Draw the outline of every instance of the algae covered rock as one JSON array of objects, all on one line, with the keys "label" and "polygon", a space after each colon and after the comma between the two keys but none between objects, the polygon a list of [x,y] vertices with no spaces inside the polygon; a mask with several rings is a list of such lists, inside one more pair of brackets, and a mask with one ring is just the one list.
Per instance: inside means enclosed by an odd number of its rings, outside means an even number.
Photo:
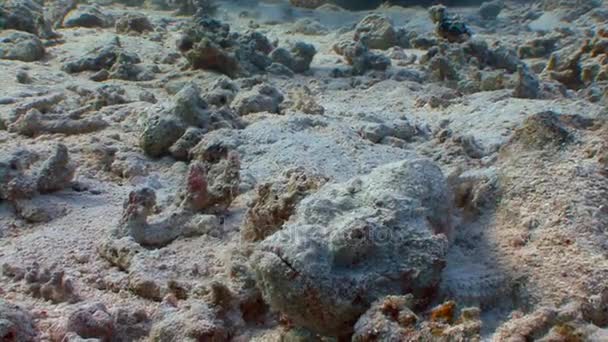
[{"label": "algae covered rock", "polygon": [[45,49],[42,43],[38,37],[32,34],[25,32],[8,30],[0,34],[0,59],[18,60],[28,62],[39,60],[45,55]]},{"label": "algae covered rock", "polygon": [[81,5],[67,14],[63,21],[63,27],[85,27],[89,28],[98,27],[107,27],[111,25],[112,19],[107,15],[97,6]]},{"label": "algae covered rock", "polygon": [[418,159],[394,163],[379,167],[366,176],[358,177],[342,184],[327,185],[306,199],[298,206],[296,214],[280,231],[265,239],[256,249],[252,256],[251,263],[256,275],[258,286],[267,302],[275,309],[283,313],[296,324],[324,335],[341,336],[349,333],[353,325],[372,303],[383,296],[411,293],[418,299],[426,300],[437,287],[445,261],[447,238],[450,228],[450,203],[446,182],[439,168],[429,161]]},{"label": "algae covered rock", "polygon": [[308,71],[311,63],[316,53],[316,49],[313,45],[302,42],[297,42],[289,49],[282,48],[282,47],[274,49],[269,55],[273,62],[281,64],[285,66],[295,73],[302,73]]},{"label": "algae covered rock", "polygon": [[367,16],[358,23],[355,30],[355,40],[364,42],[369,48],[385,50],[397,44],[397,33],[390,19],[377,14],[373,14]]},{"label": "algae covered rock", "polygon": [[15,341],[32,342],[37,340],[37,331],[35,327],[33,318],[30,313],[29,313],[22,308],[16,305],[1,299],[0,300],[0,339],[3,341]]},{"label": "algae covered rock", "polygon": [[54,38],[57,34],[52,31],[51,24],[44,16],[43,7],[40,2],[32,0],[7,0],[0,3],[0,30],[11,29],[28,32],[36,35],[42,38]]},{"label": "algae covered rock", "polygon": [[243,33],[231,32],[229,25],[208,17],[195,18],[184,29],[177,43],[178,48],[188,61],[193,69],[201,69],[217,71],[232,78],[263,72],[272,62],[268,54],[275,48],[264,35],[255,31],[248,31]]}]

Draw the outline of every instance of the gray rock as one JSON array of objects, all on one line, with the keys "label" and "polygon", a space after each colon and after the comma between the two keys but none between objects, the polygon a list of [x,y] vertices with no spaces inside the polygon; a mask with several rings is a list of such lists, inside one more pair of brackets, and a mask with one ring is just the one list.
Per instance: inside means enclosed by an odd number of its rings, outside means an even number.
[{"label": "gray rock", "polygon": [[45,55],[45,49],[42,43],[38,37],[32,34],[25,32],[9,30],[0,33],[0,59],[20,60],[26,62],[30,62],[39,60]]},{"label": "gray rock", "polygon": [[284,98],[283,94],[274,87],[267,84],[262,84],[256,86],[250,91],[239,94],[235,100],[234,106],[239,114],[241,116],[253,113],[265,112],[274,113],[279,113],[279,105],[283,102]]},{"label": "gray rock", "polygon": [[149,31],[154,31],[154,27],[146,16],[142,14],[136,13],[127,13],[121,17],[116,21],[115,28],[117,33],[143,33]]},{"label": "gray rock", "polygon": [[273,62],[276,63],[281,64],[290,69],[296,73],[303,73],[310,69],[310,65],[316,53],[316,49],[312,45],[302,42],[296,42],[289,50],[281,47],[274,49],[269,55]]},{"label": "gray rock", "polygon": [[352,65],[353,73],[361,75],[371,70],[385,71],[391,64],[391,60],[384,55],[371,52],[367,46],[361,42],[343,41],[333,46],[334,51],[345,58],[348,64]]},{"label": "gray rock", "polygon": [[485,2],[480,6],[479,11],[480,16],[485,20],[495,20],[502,10],[503,6],[502,0],[495,0],[493,1]]},{"label": "gray rock", "polygon": [[77,4],[76,0],[56,0],[54,1],[45,3],[44,9],[45,13],[44,12],[45,17],[49,20],[50,24],[55,28],[61,27],[63,20],[68,13],[76,8]]},{"label": "gray rock", "polygon": [[38,169],[30,174],[25,172],[38,159],[36,154],[26,150],[19,150],[0,157],[0,199],[12,201],[19,199],[29,198],[33,197],[36,193],[47,193],[63,189],[68,186],[72,179],[76,167],[70,162],[66,145],[58,144],[49,157],[42,163]]},{"label": "gray rock", "polygon": [[191,342],[200,341],[219,342],[229,340],[229,331],[222,320],[217,317],[213,310],[203,303],[195,302],[188,308],[167,312],[164,318],[152,327],[150,334],[149,340],[153,342]]},{"label": "gray rock", "polygon": [[43,38],[53,38],[57,36],[51,29],[51,24],[44,18],[43,7],[40,3],[33,0],[7,0],[0,3],[0,30],[5,29],[12,29],[31,33]]},{"label": "gray rock", "polygon": [[33,81],[29,74],[24,70],[18,70],[16,74],[16,79],[18,83],[25,84],[29,84]]},{"label": "gray rock", "polygon": [[359,316],[365,312],[374,301],[386,295],[399,295],[411,292],[416,299],[429,300],[428,295],[438,286],[447,248],[447,235],[450,230],[450,198],[445,180],[439,168],[428,160],[416,159],[389,164],[379,167],[366,176],[355,178],[343,184],[327,185],[303,201],[298,207],[295,215],[281,230],[265,239],[256,249],[251,258],[251,264],[256,274],[257,283],[266,301],[275,309],[285,314],[294,323],[324,335],[335,336],[348,335]]},{"label": "gray rock", "polygon": [[513,97],[522,98],[537,99],[541,97],[541,91],[540,82],[538,78],[530,69],[525,66],[520,66],[517,71],[516,86],[513,93]]},{"label": "gray rock", "polygon": [[273,63],[265,70],[270,74],[271,74],[279,76],[283,76],[288,78],[292,78],[295,75],[293,71],[289,68],[283,64],[277,63]]},{"label": "gray rock", "polygon": [[94,5],[80,5],[75,9],[69,12],[65,17],[63,21],[63,27],[86,27],[90,28],[97,27],[108,27],[112,24],[112,20],[109,16],[102,12],[100,8]]},{"label": "gray rock", "polygon": [[32,342],[37,340],[38,333],[34,323],[33,316],[22,308],[0,298],[0,338],[3,341],[15,341]]},{"label": "gray rock", "polygon": [[357,25],[355,29],[355,40],[361,41],[371,49],[378,49],[385,50],[397,44],[397,34],[390,19],[381,15],[371,14],[362,19]]},{"label": "gray rock", "polygon": [[197,69],[215,70],[230,77],[246,76],[264,71],[272,62],[268,55],[274,47],[264,35],[258,32],[250,31],[243,34],[230,32],[230,26],[209,17],[195,17],[192,23],[186,27],[177,43],[178,48],[189,62],[192,68]]},{"label": "gray rock", "polygon": [[159,106],[156,111],[152,111],[145,119],[143,130],[140,136],[140,145],[146,154],[153,157],[160,157],[169,153],[170,147],[178,141],[189,127],[193,127],[198,128],[205,132],[221,128],[239,128],[241,124],[235,113],[228,109],[222,108],[217,110],[209,109],[207,103],[200,97],[200,90],[197,86],[190,84],[185,87],[176,94],[173,104],[167,107]]},{"label": "gray rock", "polygon": [[308,71],[311,63],[316,53],[316,49],[313,45],[302,42],[297,42],[291,49],[291,54],[292,52],[294,62],[291,68],[294,72],[298,73],[302,73]]},{"label": "gray rock", "polygon": [[122,48],[119,38],[115,38],[107,43],[99,46],[88,52],[83,56],[69,61],[63,64],[62,69],[69,73],[76,73],[84,71],[98,71],[104,69],[110,70],[115,64],[136,64],[142,62],[136,54],[128,52]]},{"label": "gray rock", "polygon": [[85,304],[77,308],[74,312],[70,314],[67,320],[66,332],[72,332],[83,338],[94,338],[102,340],[110,340],[114,334],[114,323],[112,317],[106,308],[102,303],[94,303],[92,304]]},{"label": "gray rock", "polygon": [[363,137],[375,143],[379,143],[386,137],[393,135],[394,131],[391,127],[381,123],[368,123],[363,126],[360,131]]}]

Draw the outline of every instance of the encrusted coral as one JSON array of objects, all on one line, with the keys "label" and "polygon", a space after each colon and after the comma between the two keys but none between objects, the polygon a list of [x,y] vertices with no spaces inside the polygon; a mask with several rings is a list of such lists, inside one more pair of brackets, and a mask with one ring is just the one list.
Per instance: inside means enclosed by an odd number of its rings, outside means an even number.
[{"label": "encrusted coral", "polygon": [[252,202],[247,211],[241,231],[242,238],[247,241],[258,241],[263,239],[280,229],[283,224],[293,215],[298,205],[302,199],[319,189],[327,180],[323,177],[309,173],[301,168],[300,168],[285,171],[280,179],[275,182],[258,185],[256,189],[256,197]]}]

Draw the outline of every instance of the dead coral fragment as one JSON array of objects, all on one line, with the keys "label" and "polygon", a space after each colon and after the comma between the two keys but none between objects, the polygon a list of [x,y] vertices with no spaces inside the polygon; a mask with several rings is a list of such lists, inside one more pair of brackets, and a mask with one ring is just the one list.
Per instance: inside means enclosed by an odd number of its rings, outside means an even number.
[{"label": "dead coral fragment", "polygon": [[103,129],[107,127],[109,123],[98,117],[78,119],[73,119],[65,116],[43,115],[36,109],[32,109],[22,116],[16,121],[8,126],[8,131],[18,133],[30,137],[37,136],[41,134],[60,134],[73,135],[89,133]]},{"label": "dead coral fragment", "polygon": [[41,298],[52,302],[55,304],[64,302],[73,303],[80,301],[81,299],[76,290],[73,280],[65,275],[64,270],[57,270],[50,268],[41,268],[38,263],[35,263],[25,268],[14,266],[7,264],[2,264],[2,271],[3,275],[13,279],[13,281],[18,282],[25,279],[26,292],[37,298]]},{"label": "dead coral fragment", "polygon": [[[156,194],[152,189],[144,188],[133,191],[129,194],[129,198],[125,201],[122,219],[112,235],[116,238],[131,237],[136,242],[144,246],[162,247],[181,236],[195,236],[207,233],[219,225],[219,219],[211,214],[224,212],[229,206],[238,193],[240,161],[237,154],[233,152],[228,154],[227,158],[216,164],[210,165],[197,162],[192,163],[188,172],[185,187],[178,196],[178,204],[162,213],[154,222],[148,222],[148,217],[153,214],[156,203]],[[132,255],[128,250],[124,258],[120,257],[115,262],[123,267],[127,266]],[[102,248],[104,255],[107,248]]]},{"label": "dead coral fragment", "polygon": [[37,160],[37,156],[28,151],[17,151],[0,159],[0,199],[12,201],[17,199],[26,198],[30,198],[37,193],[47,193],[63,189],[68,186],[73,177],[75,169],[74,165],[70,162],[67,147],[59,143],[50,157],[41,165],[39,170],[28,173],[25,171]]}]

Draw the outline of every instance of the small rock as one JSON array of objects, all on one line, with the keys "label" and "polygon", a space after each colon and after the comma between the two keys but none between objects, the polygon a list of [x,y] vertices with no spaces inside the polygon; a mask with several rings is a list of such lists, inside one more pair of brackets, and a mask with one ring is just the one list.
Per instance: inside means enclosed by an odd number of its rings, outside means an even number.
[{"label": "small rock", "polygon": [[33,34],[19,31],[7,30],[0,33],[0,59],[21,60],[19,61],[30,62],[40,60],[45,54],[45,49],[39,38]]}]

